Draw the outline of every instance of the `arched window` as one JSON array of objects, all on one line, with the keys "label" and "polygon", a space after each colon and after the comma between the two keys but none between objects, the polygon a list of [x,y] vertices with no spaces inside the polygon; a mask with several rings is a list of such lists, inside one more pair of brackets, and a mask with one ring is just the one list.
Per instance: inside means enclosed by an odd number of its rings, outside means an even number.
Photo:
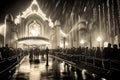
[{"label": "arched window", "polygon": [[40,36],[41,34],[41,25],[36,22],[36,20],[34,20],[29,26],[29,36]]}]

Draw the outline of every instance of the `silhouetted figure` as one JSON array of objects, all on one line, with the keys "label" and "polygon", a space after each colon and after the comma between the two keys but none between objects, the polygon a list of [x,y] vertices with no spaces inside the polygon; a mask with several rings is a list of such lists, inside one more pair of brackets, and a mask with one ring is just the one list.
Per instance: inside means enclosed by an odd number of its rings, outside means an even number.
[{"label": "silhouetted figure", "polygon": [[119,44],[119,50],[120,48],[120,42]]},{"label": "silhouetted figure", "polygon": [[104,48],[103,51],[103,55],[105,56],[102,56],[106,59],[111,59],[112,58],[113,48],[111,47],[111,43],[108,43],[108,47]]},{"label": "silhouetted figure", "polygon": [[120,56],[119,51],[117,44],[114,44],[113,46],[113,50],[112,59],[115,60],[120,60]]},{"label": "silhouetted figure", "polygon": [[113,49],[111,46],[111,43],[108,43],[108,47],[104,48],[103,51],[103,55],[104,59],[108,59],[108,61],[105,61],[104,64],[104,68],[109,69],[110,68],[110,64],[109,60],[112,59]]},{"label": "silhouetted figure", "polygon": [[95,53],[95,57],[98,58],[102,58],[102,52],[100,48],[101,47],[97,47]]},{"label": "silhouetted figure", "polygon": [[31,48],[29,52],[29,58],[31,63],[33,60],[33,55],[34,57],[33,53],[33,49]]},{"label": "silhouetted figure", "polygon": [[[120,42],[119,45],[119,52],[118,50],[119,54],[119,58],[120,57]],[[119,60],[120,60],[120,59],[119,59]]]},{"label": "silhouetted figure", "polygon": [[46,55],[46,66],[50,66],[48,64],[48,55],[49,51],[48,46],[45,51]]},{"label": "silhouetted figure", "polygon": [[39,59],[39,52],[40,52],[38,48],[35,48],[34,51],[34,59]]},{"label": "silhouetted figure", "polygon": [[[102,53],[100,47],[97,47],[95,53],[95,57],[101,59],[102,57]],[[102,62],[101,61],[96,59],[95,61],[95,65],[101,67],[102,67]]]},{"label": "silhouetted figure", "polygon": [[0,48],[0,60],[2,60],[2,48]]},{"label": "silhouetted figure", "polygon": [[1,52],[3,58],[8,58],[9,56],[9,48],[7,43],[5,46],[6,47],[2,47]]}]

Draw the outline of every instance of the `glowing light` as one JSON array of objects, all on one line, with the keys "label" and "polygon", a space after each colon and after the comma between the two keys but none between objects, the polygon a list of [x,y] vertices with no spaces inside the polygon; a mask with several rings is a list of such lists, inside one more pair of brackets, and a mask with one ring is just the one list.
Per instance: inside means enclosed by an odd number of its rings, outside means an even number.
[{"label": "glowing light", "polygon": [[83,44],[86,42],[83,40],[81,40],[80,43]]},{"label": "glowing light", "polygon": [[31,30],[32,36],[38,36],[39,35],[39,31],[37,30]]},{"label": "glowing light", "polygon": [[[51,27],[55,26],[54,25],[50,18],[47,18],[46,16],[42,11],[39,6],[39,5],[36,0],[33,0],[30,6],[23,12],[22,11],[22,15],[20,15],[20,17],[25,18],[26,18],[30,15],[35,14],[39,16],[45,21],[49,21],[49,26]],[[18,24],[20,20],[19,21],[19,17],[16,17],[15,22],[17,24]],[[33,5],[36,5],[36,8],[39,10],[34,10],[32,9]]]},{"label": "glowing light", "polygon": [[14,19],[15,24],[19,24],[21,22],[21,18],[20,13],[15,19],[15,21]]},{"label": "glowing light", "polygon": [[47,41],[41,40],[36,40],[32,39],[30,40],[26,40],[20,41],[17,43],[21,44],[34,45],[40,45],[47,44],[51,44]]},{"label": "glowing light", "polygon": [[22,66],[20,66],[19,70],[20,72],[29,73],[30,71],[30,67],[28,65],[30,64],[22,64]]},{"label": "glowing light", "polygon": [[14,22],[16,23],[14,24],[18,24],[20,22],[18,18],[16,18]]},{"label": "glowing light", "polygon": [[86,11],[87,7],[85,5],[84,9],[84,13]]},{"label": "glowing light", "polygon": [[[40,16],[43,20],[47,20],[46,16],[39,7],[39,5],[36,0],[33,0],[32,4],[30,5],[26,11],[24,11],[22,17],[26,18],[30,15],[32,14],[36,14]],[[32,6],[35,5],[36,5],[38,9],[38,11],[34,10],[32,10]]]},{"label": "glowing light", "polygon": [[98,42],[102,41],[102,39],[103,38],[99,37],[97,39]]},{"label": "glowing light", "polygon": [[6,25],[5,24],[1,24],[3,25],[0,25],[0,34],[4,36],[4,33]]},{"label": "glowing light", "polygon": [[28,32],[32,35],[29,36],[39,36],[40,34],[40,25],[35,21],[29,25],[30,28],[30,32]]},{"label": "glowing light", "polygon": [[60,65],[60,72],[64,72],[64,67],[65,63],[63,61]]},{"label": "glowing light", "polygon": [[101,80],[107,80],[105,78],[101,78]]},{"label": "glowing light", "polygon": [[96,76],[96,74],[92,73],[93,78],[97,77]]},{"label": "glowing light", "polygon": [[68,42],[67,43],[66,41],[65,46],[68,46]]},{"label": "glowing light", "polygon": [[60,32],[63,36],[63,37],[67,37],[67,33],[66,35],[61,29]]},{"label": "glowing light", "polygon": [[33,0],[32,4],[37,4],[37,1],[35,0]]},{"label": "glowing light", "polygon": [[61,49],[62,48],[64,47],[64,46],[62,42],[60,44]]},{"label": "glowing light", "polygon": [[84,69],[82,71],[82,76],[84,80],[86,79],[86,75],[85,75],[87,71],[88,70]]},{"label": "glowing light", "polygon": [[49,20],[49,26],[54,27],[54,25],[51,19],[49,17],[48,22]]},{"label": "glowing light", "polygon": [[104,42],[104,47],[107,47],[108,46],[108,42]]}]

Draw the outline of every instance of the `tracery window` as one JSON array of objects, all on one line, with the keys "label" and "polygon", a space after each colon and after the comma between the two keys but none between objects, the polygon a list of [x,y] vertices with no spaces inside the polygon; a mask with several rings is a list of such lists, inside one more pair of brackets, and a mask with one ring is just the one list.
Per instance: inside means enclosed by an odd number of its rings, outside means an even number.
[{"label": "tracery window", "polygon": [[40,23],[39,25],[35,19],[29,26],[29,36],[40,36],[41,34],[41,28]]}]

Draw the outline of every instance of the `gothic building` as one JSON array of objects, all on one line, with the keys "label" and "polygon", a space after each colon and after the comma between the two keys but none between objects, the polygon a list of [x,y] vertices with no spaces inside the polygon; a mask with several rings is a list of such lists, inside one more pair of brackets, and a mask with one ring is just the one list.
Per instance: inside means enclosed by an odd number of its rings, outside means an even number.
[{"label": "gothic building", "polygon": [[16,48],[20,47],[25,48],[31,47],[38,46],[42,48],[48,46],[51,48],[57,48],[58,46],[64,48],[78,47],[81,46],[95,47],[97,46],[104,47],[105,44],[109,42],[118,44],[120,42],[119,38],[120,28],[119,29],[120,21],[120,13],[119,6],[120,1],[118,0],[108,0],[102,1],[97,4],[93,5],[95,6],[88,4],[90,5],[85,4],[84,7],[83,11],[83,15],[78,17],[77,19],[72,15],[75,13],[71,13],[71,15],[69,19],[68,19],[63,27],[61,23],[57,20],[54,22],[49,18],[47,18],[40,8],[36,0],[33,0],[29,7],[24,11],[19,13],[16,17],[17,18],[13,18],[12,14],[10,14],[6,15],[4,25],[1,27],[0,32],[0,36],[1,42],[0,40],[1,45],[0,46],[7,44],[11,47],[15,47]]},{"label": "gothic building", "polygon": [[[119,44],[120,42],[120,24],[120,6],[120,1],[118,0],[104,0],[97,3],[97,4],[87,2],[90,4],[88,5],[85,4],[83,8],[83,12],[82,16],[79,16],[76,20],[76,17],[71,14],[71,18],[66,22],[66,26],[62,29],[64,33],[66,33],[67,36],[65,38],[67,43],[69,47],[77,47],[81,46],[96,47],[98,46],[103,47],[109,42],[113,44]],[[92,5],[94,4],[94,6]]]},{"label": "gothic building", "polygon": [[[39,7],[39,6],[36,0],[33,0],[33,1],[29,7],[23,12],[18,15],[14,20],[13,17],[11,14],[6,15],[5,19],[4,36],[4,45],[7,44],[11,47],[17,48],[21,47],[19,48],[37,47],[35,46],[42,48],[46,48],[44,47],[49,46],[51,48],[55,48],[57,47],[59,43],[59,38],[60,26],[57,21],[55,24],[57,25],[54,25],[50,19],[46,17],[46,16],[41,10]],[[55,34],[54,37],[55,40],[51,41],[52,39],[52,35]],[[51,45],[54,44],[53,46]]]}]

